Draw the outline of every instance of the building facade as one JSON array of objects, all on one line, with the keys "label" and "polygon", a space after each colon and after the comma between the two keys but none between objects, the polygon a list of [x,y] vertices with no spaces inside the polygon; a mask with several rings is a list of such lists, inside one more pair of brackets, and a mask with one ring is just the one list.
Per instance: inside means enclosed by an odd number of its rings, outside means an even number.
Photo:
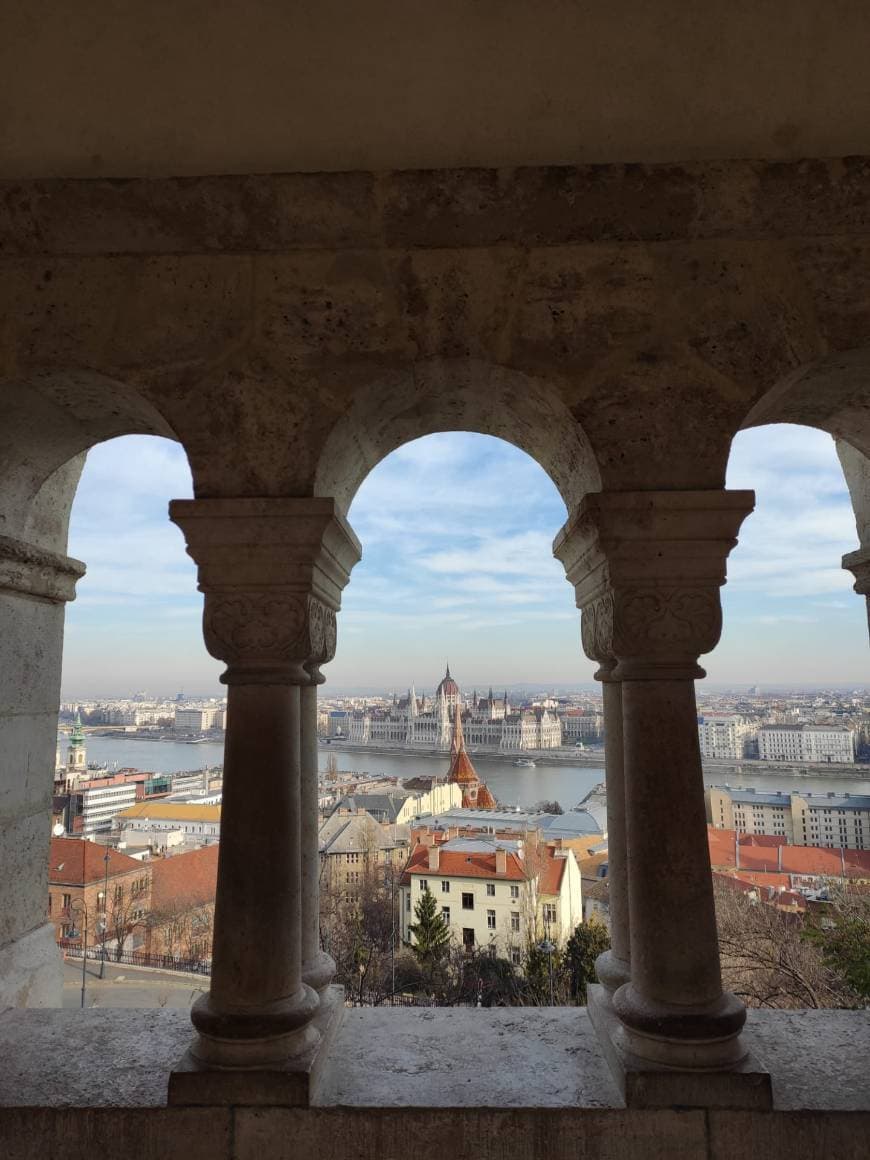
[{"label": "building facade", "polygon": [[698,721],[699,742],[702,759],[740,759],[746,756],[747,745],[754,733],[753,726],[738,714],[723,714],[705,713]]},{"label": "building facade", "polygon": [[733,790],[727,787],[712,787],[707,791],[708,821],[717,829],[733,830],[738,833],[780,836],[789,844],[860,850],[870,849],[870,795],[826,794],[773,792],[767,793],[754,790]]},{"label": "building facade", "polygon": [[430,837],[415,848],[401,881],[400,917],[403,941],[413,942],[410,926],[415,922],[415,907],[425,891],[435,894],[441,914],[450,931],[453,941],[469,952],[487,949],[519,965],[528,942],[546,937],[563,944],[582,917],[581,880],[573,851],[528,846],[522,841],[483,838],[455,838],[441,844]]},{"label": "building facade", "polygon": [[458,704],[461,708],[465,736],[469,745],[489,750],[509,752],[557,748],[562,745],[562,724],[557,714],[550,709],[537,706],[523,710],[512,707],[506,691],[502,698],[495,698],[491,688],[487,697],[479,698],[475,692],[468,703],[464,703],[459,686],[452,677],[448,666],[432,700],[417,696],[413,686],[405,697],[396,699],[389,708],[364,708],[356,710],[346,720],[348,740],[358,744],[388,744],[445,750],[450,748],[454,710]]},{"label": "building facade", "polygon": [[855,747],[854,736],[851,730],[841,726],[801,724],[797,725],[762,725],[758,733],[759,756],[761,760],[849,764],[855,762]]}]

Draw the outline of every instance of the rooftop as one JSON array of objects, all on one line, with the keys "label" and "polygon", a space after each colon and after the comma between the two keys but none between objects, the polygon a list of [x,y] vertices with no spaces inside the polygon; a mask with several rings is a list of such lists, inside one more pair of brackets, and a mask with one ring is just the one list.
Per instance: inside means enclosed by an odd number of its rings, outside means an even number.
[{"label": "rooftop", "polygon": [[49,882],[67,885],[83,885],[103,881],[106,871],[105,855],[108,851],[108,867],[110,876],[136,871],[142,872],[143,863],[109,847],[76,838],[51,837],[49,860]]},{"label": "rooftop", "polygon": [[221,813],[221,805],[195,805],[162,801],[147,801],[124,809],[117,814],[118,818],[130,820],[176,820],[184,822],[205,822],[216,823],[220,821]]}]

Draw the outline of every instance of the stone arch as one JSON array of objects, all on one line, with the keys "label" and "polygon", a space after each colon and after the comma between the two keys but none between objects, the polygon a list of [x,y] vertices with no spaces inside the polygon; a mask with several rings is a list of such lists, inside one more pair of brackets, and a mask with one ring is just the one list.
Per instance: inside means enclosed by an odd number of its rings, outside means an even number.
[{"label": "stone arch", "polygon": [[72,598],[83,566],[65,556],[69,516],[86,453],[93,445],[124,434],[149,434],[178,438],[163,416],[132,387],[99,374],[71,371],[0,382],[0,803],[0,1006],[59,1006],[61,993],[61,962],[54,944],[53,927],[45,918],[55,745],[60,686],[65,602]]},{"label": "stone arch", "polygon": [[775,423],[792,423],[815,427],[826,431],[839,441],[845,441],[865,455],[870,455],[870,346],[826,355],[803,365],[780,380],[757,400],[745,416],[741,429]]},{"label": "stone arch", "polygon": [[2,401],[0,408],[0,535],[23,540],[46,550],[64,553],[69,513],[86,452],[97,443],[126,434],[154,434],[178,441],[178,436],[163,415],[136,389],[104,375],[78,371],[33,376],[25,380],[8,380],[0,386]]},{"label": "stone arch", "polygon": [[467,431],[499,437],[528,453],[550,476],[570,512],[587,492],[600,490],[601,480],[597,459],[589,440],[552,384],[516,371],[477,360],[456,360],[417,365],[413,370],[384,382],[374,382],[357,391],[349,408],[333,426],[323,446],[315,470],[314,495],[334,497],[341,511],[346,512],[362,480],[385,456],[402,445],[425,435],[450,431]]},{"label": "stone arch", "polygon": [[[861,347],[826,355],[800,367],[781,380],[757,400],[744,419],[741,429],[776,423],[792,423],[813,427],[828,432],[834,439],[852,502],[861,555],[870,550],[870,347]],[[859,579],[856,590],[863,593],[866,589]]]}]

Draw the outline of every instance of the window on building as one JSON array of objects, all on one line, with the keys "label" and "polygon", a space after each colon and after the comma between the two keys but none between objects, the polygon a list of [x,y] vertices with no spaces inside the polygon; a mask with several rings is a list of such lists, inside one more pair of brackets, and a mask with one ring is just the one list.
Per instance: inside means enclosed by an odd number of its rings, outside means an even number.
[{"label": "window on building", "polygon": [[519,898],[519,886],[513,883],[510,887],[510,897],[515,900]]},{"label": "window on building", "polygon": [[448,893],[450,890],[450,884],[449,880],[441,880],[441,887],[442,893]]},{"label": "window on building", "polygon": [[510,960],[512,964],[517,966],[521,965],[521,951],[519,947],[512,947],[510,949]]},{"label": "window on building", "polygon": [[487,896],[491,897],[495,896],[495,883],[486,883],[486,892]]},{"label": "window on building", "polygon": [[420,887],[421,891],[428,891],[429,887],[428,884],[428,880],[424,879],[420,879]]},{"label": "window on building", "polygon": [[448,926],[450,922],[450,910],[449,906],[442,906],[441,911],[441,915],[443,920]]},{"label": "window on building", "polygon": [[411,911],[411,899],[410,892],[406,894],[406,911]]},{"label": "window on building", "polygon": [[72,900],[70,894],[64,892],[62,904],[64,909],[68,909],[71,905]]},{"label": "window on building", "polygon": [[462,892],[462,908],[466,910],[473,910],[474,906],[474,895],[470,892]]},{"label": "window on building", "polygon": [[511,922],[511,932],[520,932],[520,912],[513,911],[510,916]]},{"label": "window on building", "polygon": [[546,903],[543,906],[543,919],[546,924],[555,923],[556,921],[556,904]]},{"label": "window on building", "polygon": [[471,952],[474,948],[475,942],[474,932],[473,928],[463,928],[462,936],[464,949]]},{"label": "window on building", "polygon": [[488,929],[492,930],[496,929],[496,914],[495,910],[489,909],[487,911],[487,925]]}]

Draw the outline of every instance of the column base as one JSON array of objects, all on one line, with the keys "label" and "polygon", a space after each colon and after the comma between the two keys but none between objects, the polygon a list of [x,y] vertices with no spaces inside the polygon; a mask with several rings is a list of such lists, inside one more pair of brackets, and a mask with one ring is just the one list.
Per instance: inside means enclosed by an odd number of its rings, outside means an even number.
[{"label": "column base", "polygon": [[230,1069],[211,1067],[197,1059],[189,1050],[170,1074],[168,1104],[176,1106],[232,1105],[245,1106],[277,1105],[302,1107],[311,1105],[323,1066],[344,1013],[344,988],[335,984],[323,990],[319,1011],[310,1025],[317,1034],[316,1041],[307,1050],[291,1059],[276,1063],[246,1068]]},{"label": "column base", "polygon": [[315,991],[322,995],[329,986],[336,973],[336,965],[333,959],[321,950],[312,960],[303,962],[302,967],[302,980]]},{"label": "column base", "polygon": [[602,985],[590,985],[587,990],[587,1010],[610,1070],[628,1108],[681,1108],[692,1107],[767,1110],[773,1107],[771,1076],[750,1052],[730,1069],[698,1069],[650,1061],[634,1054],[627,1045],[624,1027],[614,1010],[610,996]]}]

